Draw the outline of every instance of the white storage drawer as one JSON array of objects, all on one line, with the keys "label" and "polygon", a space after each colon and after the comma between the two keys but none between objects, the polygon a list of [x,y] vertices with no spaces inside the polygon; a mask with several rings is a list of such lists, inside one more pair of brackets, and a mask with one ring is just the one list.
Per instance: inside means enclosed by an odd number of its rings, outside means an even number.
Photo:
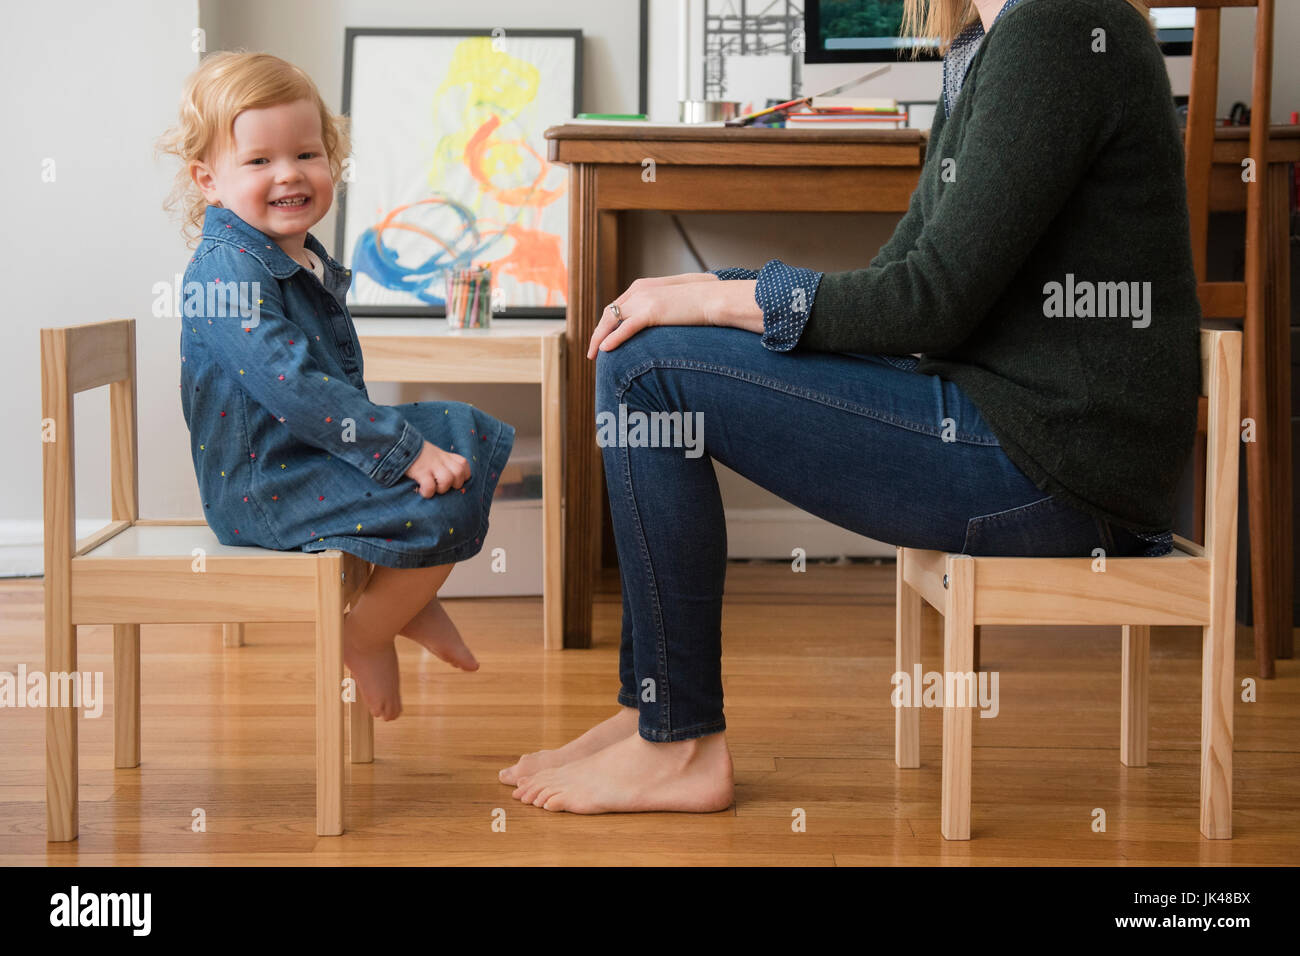
[{"label": "white storage drawer", "polygon": [[481,551],[472,558],[457,564],[438,593],[442,597],[511,596],[541,595],[543,590],[541,470],[541,436],[517,435],[514,448],[498,483],[490,513],[488,534]]}]

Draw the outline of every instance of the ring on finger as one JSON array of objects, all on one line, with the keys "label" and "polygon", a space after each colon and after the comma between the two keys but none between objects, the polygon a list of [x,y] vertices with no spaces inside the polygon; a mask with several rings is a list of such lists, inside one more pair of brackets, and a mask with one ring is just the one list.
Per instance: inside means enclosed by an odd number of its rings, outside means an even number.
[{"label": "ring on finger", "polygon": [[619,306],[615,303],[611,303],[609,307],[612,310],[617,323],[621,323],[623,319]]}]

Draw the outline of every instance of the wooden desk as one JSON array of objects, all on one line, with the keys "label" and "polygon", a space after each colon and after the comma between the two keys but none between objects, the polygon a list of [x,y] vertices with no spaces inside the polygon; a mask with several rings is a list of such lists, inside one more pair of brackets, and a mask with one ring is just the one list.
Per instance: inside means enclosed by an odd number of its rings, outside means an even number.
[{"label": "wooden desk", "polygon": [[856,211],[905,212],[919,178],[926,137],[918,130],[809,130],[600,126],[575,124],[553,127],[545,131],[549,160],[570,165],[569,278],[567,311],[566,478],[565,551],[566,558],[564,646],[590,647],[593,588],[599,568],[604,492],[602,463],[594,435],[595,362],[586,358],[586,347],[605,304],[623,292],[618,261],[620,216],[624,210],[737,211]]},{"label": "wooden desk", "polygon": [[354,320],[363,357],[366,381],[445,383],[535,383],[541,386],[542,409],[543,525],[543,643],[548,650],[562,648],[563,595],[562,502],[563,423],[562,418],[565,320],[493,320],[490,330],[452,330],[444,319],[358,318]]},{"label": "wooden desk", "polygon": [[[619,264],[620,215],[624,210],[832,212],[905,212],[918,181],[928,134],[918,130],[807,130],[602,126],[572,124],[548,128],[549,160],[570,165],[569,280],[567,328],[566,470],[564,646],[590,647],[593,591],[599,565],[604,489],[599,449],[594,441],[594,361],[586,359],[586,347],[604,306],[624,290]],[[1269,165],[1269,185],[1282,241],[1277,256],[1273,307],[1281,357],[1289,355],[1288,317],[1283,167]],[[1215,170],[1216,209],[1244,208],[1245,187],[1240,181],[1240,161],[1245,153],[1244,130],[1224,130],[1214,162],[1234,169]],[[1265,546],[1285,570],[1270,577],[1277,590],[1269,592],[1270,620],[1290,622],[1291,542],[1265,532]],[[1269,462],[1269,482],[1276,508],[1290,509],[1290,459]],[[1300,150],[1300,128],[1275,127],[1280,143],[1269,164],[1291,162]],[[1286,373],[1269,376],[1268,392],[1289,409],[1289,364],[1278,358]]]}]

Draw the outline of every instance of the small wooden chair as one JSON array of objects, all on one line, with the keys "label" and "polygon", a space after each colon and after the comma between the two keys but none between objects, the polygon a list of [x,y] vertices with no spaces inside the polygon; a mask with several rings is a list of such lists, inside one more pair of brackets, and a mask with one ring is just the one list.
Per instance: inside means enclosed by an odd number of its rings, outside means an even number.
[{"label": "small wooden chair", "polygon": [[[242,622],[314,622],[316,630],[316,803],[318,836],[343,833],[344,674],[342,636],[345,607],[363,591],[372,568],[367,562],[339,550],[308,553],[222,546],[203,520],[140,520],[138,494],[135,320],[129,319],[71,327],[41,329],[43,433],[45,666],[48,673],[74,673],[77,668],[77,625],[112,624],[114,633],[114,756],[117,769],[140,764],[140,623],[223,623],[228,638],[242,635]],[[75,517],[73,396],[106,383],[111,389],[111,522],[82,541],[74,541]],[[49,841],[70,841],[78,836],[78,727],[76,706],[50,707],[46,710],[47,824]],[[359,697],[351,707],[352,762],[373,760],[373,719]]]},{"label": "small wooden chair", "polygon": [[[1148,651],[1151,625],[1193,625],[1202,627],[1200,831],[1207,839],[1231,838],[1236,554],[1241,343],[1240,331],[1201,330],[1202,389],[1209,407],[1204,547],[1175,534],[1175,551],[1163,557],[1106,558],[1103,571],[1094,570],[1094,558],[981,557],[910,548],[897,548],[896,671],[910,675],[921,668],[921,598],[944,616],[944,687],[954,686],[947,676],[973,673],[975,629],[982,625],[1122,625],[1122,686],[1120,706],[1120,760],[1127,766],[1147,765]],[[941,829],[946,840],[970,839],[972,707],[945,698],[943,719]],[[919,767],[919,707],[896,708],[896,764],[903,769]]]}]

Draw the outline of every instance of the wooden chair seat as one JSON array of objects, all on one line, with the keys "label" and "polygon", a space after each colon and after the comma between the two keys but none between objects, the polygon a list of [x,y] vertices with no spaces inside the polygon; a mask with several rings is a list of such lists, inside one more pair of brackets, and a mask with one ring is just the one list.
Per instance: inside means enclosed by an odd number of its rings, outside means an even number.
[{"label": "wooden chair seat", "polygon": [[230,546],[221,544],[206,523],[179,520],[154,523],[137,523],[126,525],[121,531],[87,547],[79,542],[77,558],[176,557],[192,560],[192,548],[201,548],[207,556],[252,557],[293,556],[293,552],[285,552],[246,546]]},{"label": "wooden chair seat", "polygon": [[[980,600],[974,614],[974,625],[1197,625],[1203,623],[1208,612],[1209,561],[1200,546],[1182,539],[1171,554],[1157,557],[1107,558],[1101,571],[1095,558],[971,557]],[[943,607],[947,553],[904,548],[907,553],[904,581],[934,607]]]},{"label": "wooden chair seat", "polygon": [[[316,564],[322,552],[308,553],[221,544],[201,518],[173,521],[114,522],[82,544],[71,561],[73,623],[197,623],[308,622],[316,620]],[[342,568],[340,584],[345,607],[363,590],[372,566],[346,552],[338,552]]]}]

